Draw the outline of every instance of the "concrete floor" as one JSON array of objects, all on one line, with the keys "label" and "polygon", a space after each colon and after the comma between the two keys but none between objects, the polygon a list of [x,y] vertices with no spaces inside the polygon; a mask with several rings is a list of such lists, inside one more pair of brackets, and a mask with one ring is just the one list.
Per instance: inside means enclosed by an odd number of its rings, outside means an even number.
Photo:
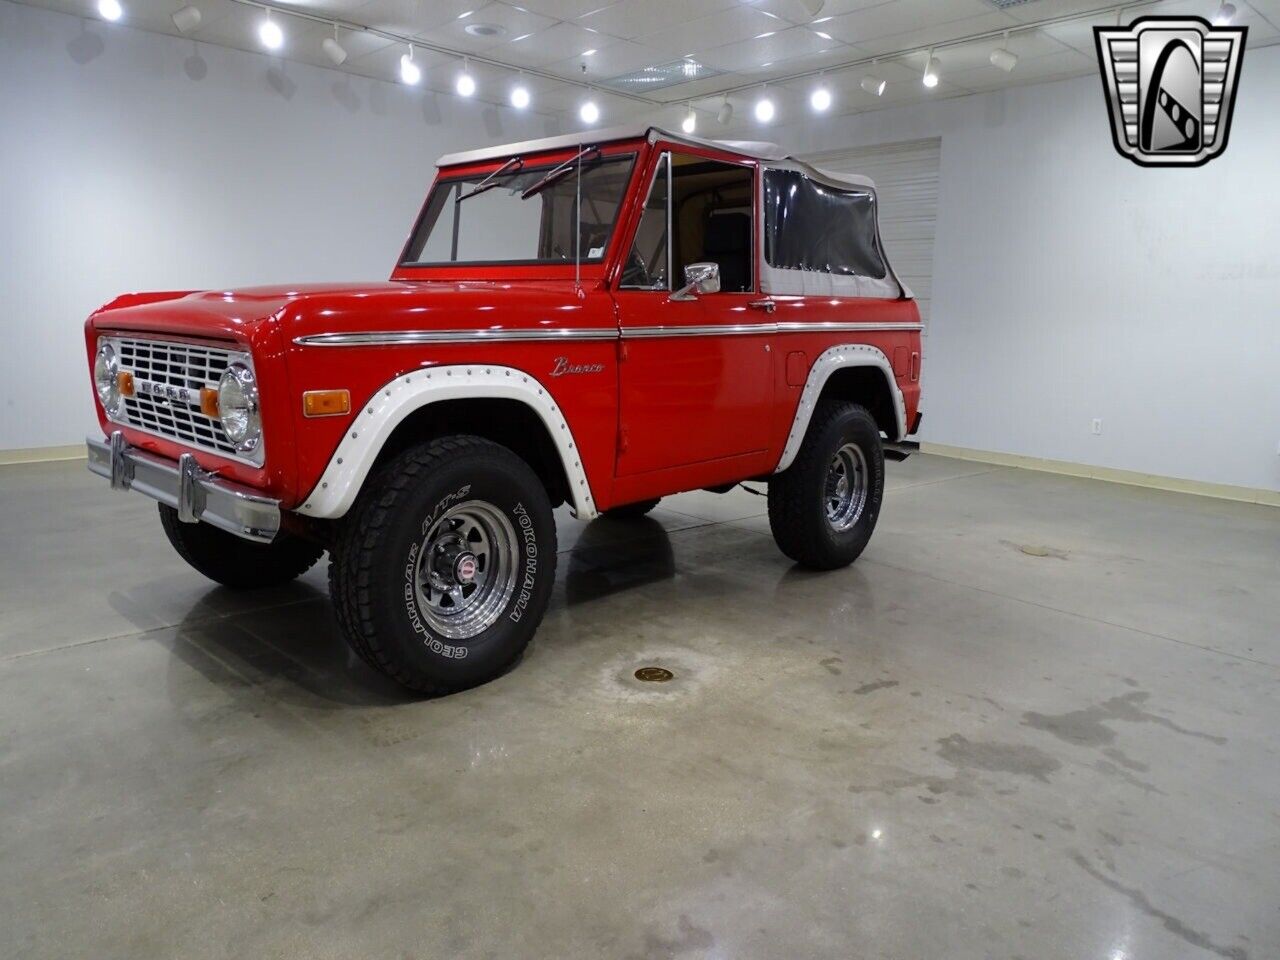
[{"label": "concrete floor", "polygon": [[[890,490],[872,546],[853,568],[820,576],[796,570],[773,548],[759,497],[694,494],[669,499],[647,522],[561,521],[560,584],[538,639],[517,669],[482,689],[432,702],[410,701],[347,654],[332,622],[321,566],[289,589],[239,596],[203,581],[172,554],[149,502],[113,493],[75,462],[0,469],[0,956],[55,958],[778,958],[1274,958],[1280,955],[1280,510],[921,456],[891,467]],[[640,685],[632,672],[653,663],[676,671],[670,685]]]}]

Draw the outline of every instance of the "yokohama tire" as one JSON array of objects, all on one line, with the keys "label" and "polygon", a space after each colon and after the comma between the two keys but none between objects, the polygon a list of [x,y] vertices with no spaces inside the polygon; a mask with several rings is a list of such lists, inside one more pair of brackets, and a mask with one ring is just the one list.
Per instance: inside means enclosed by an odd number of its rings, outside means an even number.
[{"label": "yokohama tire", "polygon": [[312,567],[324,551],[322,546],[281,532],[271,544],[254,543],[203,523],[185,523],[179,520],[176,509],[160,503],[159,512],[163,528],[171,544],[187,563],[208,578],[231,588],[241,589],[274,586],[292,581]]},{"label": "yokohama tire", "polygon": [[769,521],[776,543],[785,555],[805,566],[825,570],[849,565],[863,552],[874,530],[883,498],[884,461],[879,429],[867,409],[847,401],[825,401],[818,406],[797,457],[790,467],[770,481],[768,495]]},{"label": "yokohama tire", "polygon": [[556,532],[548,495],[532,469],[509,449],[475,436],[450,436],[409,449],[384,465],[369,481],[342,526],[330,565],[330,588],[337,619],[351,647],[372,667],[413,690],[434,696],[467,688],[497,677],[523,654],[548,605],[556,568]]}]

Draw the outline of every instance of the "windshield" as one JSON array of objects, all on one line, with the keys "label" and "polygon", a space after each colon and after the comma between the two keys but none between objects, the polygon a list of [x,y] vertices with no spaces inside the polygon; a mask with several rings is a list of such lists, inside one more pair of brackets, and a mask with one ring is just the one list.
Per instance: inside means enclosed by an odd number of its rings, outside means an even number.
[{"label": "windshield", "polygon": [[[496,176],[492,171],[438,180],[406,251],[403,266],[458,264],[562,264],[575,262],[575,224],[580,224],[580,258],[583,264],[602,261],[623,200],[633,164],[634,154],[581,158],[581,217],[577,211],[579,190],[577,169],[554,180],[524,200],[521,194],[541,181],[560,164],[518,165],[509,160],[510,171]],[[486,189],[467,196],[483,183]]]}]

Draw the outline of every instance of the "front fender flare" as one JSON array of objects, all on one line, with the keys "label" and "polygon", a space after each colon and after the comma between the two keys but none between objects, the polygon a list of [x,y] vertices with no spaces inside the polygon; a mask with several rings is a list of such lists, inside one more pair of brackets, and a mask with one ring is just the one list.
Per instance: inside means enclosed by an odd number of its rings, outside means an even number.
[{"label": "front fender flare", "polygon": [[428,404],[448,400],[475,398],[513,399],[525,404],[540,417],[555,445],[568,481],[575,513],[581,519],[593,519],[598,513],[576,440],[556,401],[536,377],[510,366],[465,364],[433,367],[401,375],[378,389],[351,423],[316,485],[295,511],[310,518],[335,519],[344,516],[353,504],[386,441],[405,418]]}]

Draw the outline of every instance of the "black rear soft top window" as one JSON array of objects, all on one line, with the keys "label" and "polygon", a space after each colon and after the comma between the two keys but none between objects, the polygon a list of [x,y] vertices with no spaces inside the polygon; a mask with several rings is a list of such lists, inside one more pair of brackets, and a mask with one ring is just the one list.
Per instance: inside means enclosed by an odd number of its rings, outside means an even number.
[{"label": "black rear soft top window", "polygon": [[765,239],[765,260],[772,267],[883,279],[888,273],[878,240],[874,192],[853,188],[837,188],[815,181],[799,170],[766,169],[764,173]]}]

